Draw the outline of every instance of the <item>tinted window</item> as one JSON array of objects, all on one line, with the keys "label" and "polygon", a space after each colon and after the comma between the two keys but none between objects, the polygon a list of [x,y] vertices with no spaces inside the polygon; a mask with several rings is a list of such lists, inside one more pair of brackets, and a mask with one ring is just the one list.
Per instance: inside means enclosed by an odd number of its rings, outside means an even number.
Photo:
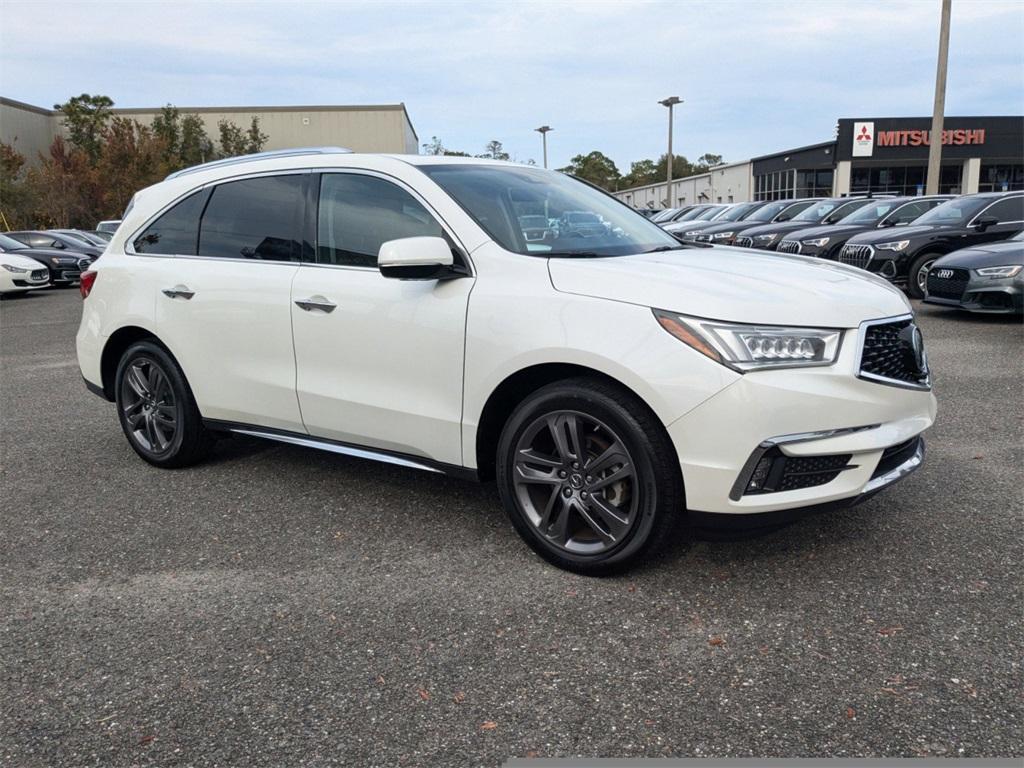
[{"label": "tinted window", "polygon": [[391,240],[420,236],[445,237],[442,228],[420,203],[407,192],[394,184],[376,177],[354,174],[323,174],[322,176],[318,218],[318,262],[349,266],[376,267],[381,244]]},{"label": "tinted window", "polygon": [[1000,223],[1009,222],[1017,222],[1024,221],[1024,197],[1014,197],[999,201],[981,213],[981,217],[995,217]]},{"label": "tinted window", "polygon": [[940,201],[920,201],[905,205],[897,209],[891,216],[886,219],[886,223],[899,224],[906,224],[913,221],[931,208],[939,204]]},{"label": "tinted window", "polygon": [[201,219],[198,254],[204,256],[226,258],[241,258],[280,261],[300,260],[301,255],[300,236],[304,175],[284,175],[263,177],[225,183],[215,187]]},{"label": "tinted window", "polygon": [[135,251],[139,253],[166,254],[181,254],[188,255],[197,253],[198,229],[199,219],[209,194],[209,189],[194,193],[171,208],[150,225],[134,242]]}]

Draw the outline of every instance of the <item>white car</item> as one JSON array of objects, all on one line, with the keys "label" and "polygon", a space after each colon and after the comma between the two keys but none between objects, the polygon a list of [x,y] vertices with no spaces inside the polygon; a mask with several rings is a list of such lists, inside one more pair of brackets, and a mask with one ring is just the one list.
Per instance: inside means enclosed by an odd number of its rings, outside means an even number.
[{"label": "white car", "polygon": [[[678,520],[772,521],[782,511],[862,500],[919,466],[936,409],[920,333],[903,293],[876,277],[834,262],[725,248],[688,247],[612,197],[566,175],[508,163],[447,157],[367,155],[313,149],[271,153],[190,168],[138,193],[104,256],[82,279],[84,306],[76,350],[88,387],[112,402],[132,449],[156,467],[180,467],[201,460],[219,434],[244,434],[458,476],[495,480],[513,525],[539,554],[559,566],[585,573],[605,573],[634,563],[669,536]],[[550,216],[583,210],[613,225],[585,237],[571,231],[540,243],[525,237],[518,222],[539,210]]]},{"label": "white car", "polygon": [[47,268],[37,261],[11,252],[0,252],[0,294],[18,293],[45,287],[49,284],[49,273]]}]

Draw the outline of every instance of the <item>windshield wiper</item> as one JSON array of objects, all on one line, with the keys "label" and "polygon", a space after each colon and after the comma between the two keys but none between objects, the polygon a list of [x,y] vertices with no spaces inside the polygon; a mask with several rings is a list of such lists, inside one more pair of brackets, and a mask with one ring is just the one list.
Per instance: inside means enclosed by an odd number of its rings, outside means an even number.
[{"label": "windshield wiper", "polygon": [[649,250],[643,251],[640,253],[645,254],[660,252],[683,249],[689,246],[682,244],[670,246],[668,245],[658,246]]},{"label": "windshield wiper", "polygon": [[601,254],[591,251],[550,251],[537,254],[548,257],[599,257],[608,254]]}]

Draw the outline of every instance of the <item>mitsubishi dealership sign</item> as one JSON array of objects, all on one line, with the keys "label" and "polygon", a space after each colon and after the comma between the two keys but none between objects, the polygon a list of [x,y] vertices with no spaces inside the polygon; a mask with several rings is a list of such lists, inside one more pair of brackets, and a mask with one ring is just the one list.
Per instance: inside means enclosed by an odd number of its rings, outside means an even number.
[{"label": "mitsubishi dealership sign", "polygon": [[869,157],[873,154],[874,140],[874,122],[854,122],[852,153],[852,157]]}]

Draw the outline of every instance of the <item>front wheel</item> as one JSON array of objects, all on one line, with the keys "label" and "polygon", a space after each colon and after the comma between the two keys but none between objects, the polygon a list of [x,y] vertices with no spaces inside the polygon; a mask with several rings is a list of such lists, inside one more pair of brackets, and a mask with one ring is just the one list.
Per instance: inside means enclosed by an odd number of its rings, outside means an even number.
[{"label": "front wheel", "polygon": [[115,400],[121,426],[131,446],[139,456],[153,465],[164,468],[182,467],[196,463],[207,455],[214,442],[213,436],[205,428],[190,389],[177,363],[161,346],[150,341],[141,341],[131,346],[122,356],[115,377]]},{"label": "front wheel", "polygon": [[503,429],[497,456],[497,479],[502,501],[516,530],[539,556],[564,569],[590,575],[602,575],[626,569],[661,545],[684,514],[682,483],[675,451],[663,427],[645,406],[627,392],[599,380],[573,379],[546,386],[519,405]]},{"label": "front wheel", "polygon": [[933,264],[941,256],[938,254],[922,254],[913,261],[908,271],[907,292],[912,298],[921,299],[925,298],[927,280],[928,274]]}]

